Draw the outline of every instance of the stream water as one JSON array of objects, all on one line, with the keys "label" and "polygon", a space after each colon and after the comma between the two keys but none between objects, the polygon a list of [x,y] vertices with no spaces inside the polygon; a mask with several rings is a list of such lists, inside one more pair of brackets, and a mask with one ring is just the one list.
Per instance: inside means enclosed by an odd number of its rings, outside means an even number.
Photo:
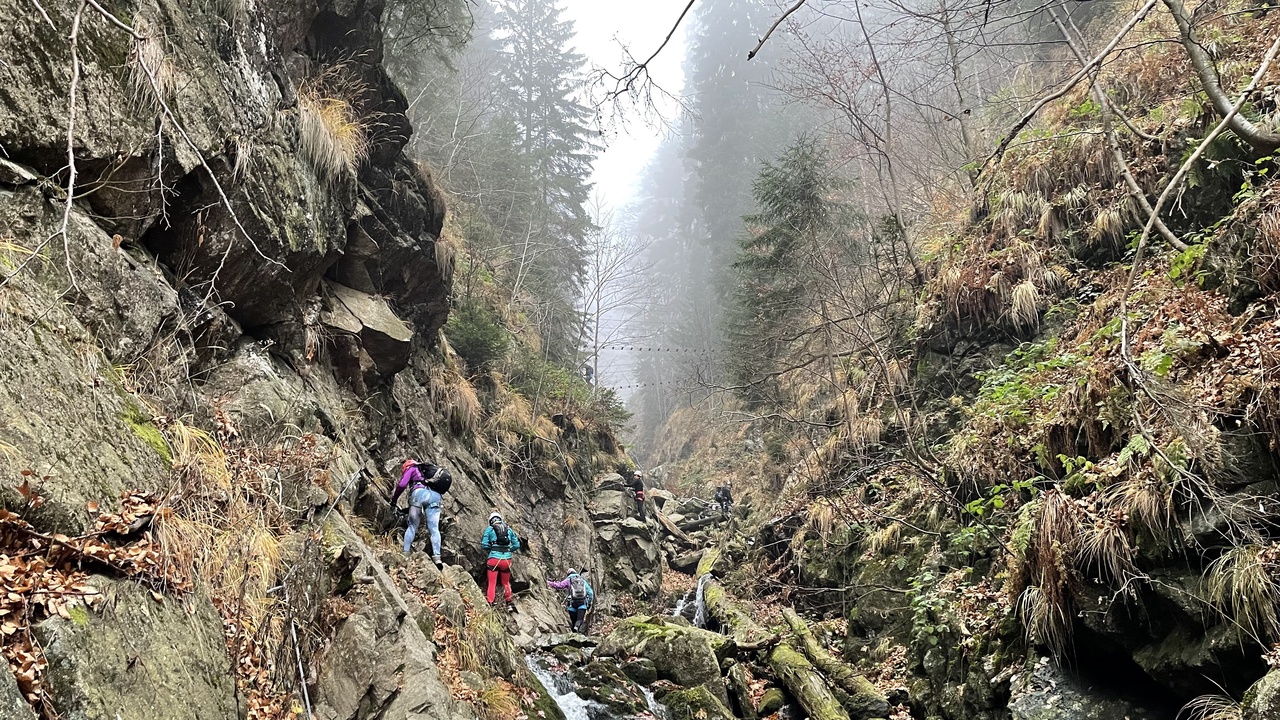
[{"label": "stream water", "polygon": [[[672,617],[685,616],[691,607],[693,612],[692,618],[686,617],[694,626],[701,628],[705,627],[707,614],[704,597],[705,585],[711,576],[708,572],[699,578],[696,589],[687,593],[679,599],[671,614]],[[693,595],[691,604],[689,595]]]},{"label": "stream water", "polygon": [[567,720],[596,720],[592,713],[593,707],[598,711],[604,709],[582,698],[576,694],[574,686],[567,673],[561,672],[554,672],[542,666],[534,655],[527,655],[526,664],[531,672],[543,686],[564,714]]},{"label": "stream water", "polygon": [[[653,692],[646,686],[636,686],[647,702],[648,712],[639,715],[619,714],[601,704],[580,696],[569,669],[562,669],[547,656],[540,654],[530,654],[525,657],[528,668],[546,690],[564,714],[567,720],[670,720],[669,710],[657,700]],[[711,575],[706,573],[699,580],[695,589],[689,591],[678,600],[671,613],[672,617],[692,615],[688,620],[698,627],[705,627],[707,612],[705,601],[705,586]]]},{"label": "stream water", "polygon": [[540,656],[532,654],[526,656],[526,665],[534,676],[544,687],[568,720],[669,720],[670,716],[666,707],[661,704],[647,687],[637,686],[648,704],[648,711],[639,715],[619,714],[604,705],[580,697],[577,693],[575,684],[568,671],[564,671],[552,669],[540,662]]}]

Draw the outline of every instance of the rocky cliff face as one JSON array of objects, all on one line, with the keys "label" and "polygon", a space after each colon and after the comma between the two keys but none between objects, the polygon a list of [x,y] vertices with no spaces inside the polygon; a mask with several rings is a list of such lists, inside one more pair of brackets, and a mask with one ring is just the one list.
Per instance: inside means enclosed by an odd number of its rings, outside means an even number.
[{"label": "rocky cliff face", "polygon": [[[230,523],[235,507],[276,519],[261,534],[280,547],[269,554],[244,546],[238,603],[254,585],[270,600],[262,628],[240,627],[225,578],[194,576],[188,588],[157,581],[149,592],[102,559],[85,582],[104,600],[66,612],[40,611],[4,647],[18,682],[0,682],[0,717],[30,717],[23,696],[69,718],[270,717],[270,687],[294,692],[325,718],[472,717],[499,674],[519,684],[521,667],[478,680],[438,657],[441,642],[485,614],[469,573],[480,574],[479,538],[489,510],[502,510],[530,547],[515,563],[517,611],[503,632],[524,639],[565,626],[558,598],[542,582],[570,565],[596,570],[604,607],[622,592],[646,595],[658,591],[658,558],[650,528],[634,520],[616,487],[566,473],[498,475],[494,458],[454,431],[435,369],[449,360],[435,342],[446,317],[452,257],[438,238],[447,209],[431,178],[402,152],[410,134],[405,99],[381,68],[381,2],[129,2],[104,5],[3,0],[0,15],[7,28],[0,56],[0,501],[31,527],[5,526],[6,546],[51,550],[36,538],[89,533],[116,548],[164,539],[172,518],[195,523],[182,507],[214,509],[201,523]],[[386,489],[404,457],[434,458],[456,477],[444,514],[444,559],[459,567],[442,575],[418,556],[405,561],[376,536],[391,523]],[[129,491],[147,494],[159,509],[124,534],[95,531],[96,514],[121,512]],[[323,113],[337,101],[359,126],[365,148],[353,157]],[[277,647],[249,647],[241,634],[278,639]],[[198,546],[161,551],[206,558],[213,549]],[[235,666],[246,657],[263,675],[249,678]],[[305,466],[289,458],[301,446],[315,451]],[[287,715],[294,700],[276,698],[276,710]],[[67,205],[65,190],[74,171],[74,201]],[[169,577],[161,567],[135,577]]]}]

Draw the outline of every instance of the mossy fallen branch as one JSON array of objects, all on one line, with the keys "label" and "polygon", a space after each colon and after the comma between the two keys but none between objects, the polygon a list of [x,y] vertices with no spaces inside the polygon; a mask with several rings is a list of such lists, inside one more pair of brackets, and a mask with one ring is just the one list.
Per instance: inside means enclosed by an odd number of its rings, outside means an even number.
[{"label": "mossy fallen branch", "polygon": [[704,587],[704,600],[708,613],[728,631],[739,648],[745,650],[756,650],[776,644],[779,638],[759,625],[746,613],[729,599],[728,594],[720,584],[713,579],[709,579]]},{"label": "mossy fallen branch", "polygon": [[783,643],[775,647],[768,657],[769,666],[791,694],[796,698],[812,720],[850,720],[850,716],[841,705],[824,680],[822,676],[801,652],[789,644]]},{"label": "mossy fallen branch", "polygon": [[829,680],[848,695],[848,699],[842,699],[842,703],[853,718],[874,718],[887,717],[889,710],[887,699],[870,681],[820,646],[804,621],[791,608],[783,608],[782,614],[805,655],[822,673]]}]

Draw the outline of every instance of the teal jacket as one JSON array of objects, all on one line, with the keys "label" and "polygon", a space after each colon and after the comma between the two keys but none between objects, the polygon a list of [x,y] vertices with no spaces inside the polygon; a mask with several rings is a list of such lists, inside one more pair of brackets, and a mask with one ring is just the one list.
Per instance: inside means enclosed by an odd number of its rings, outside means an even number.
[{"label": "teal jacket", "polygon": [[488,551],[489,559],[511,559],[514,552],[520,550],[520,541],[515,531],[508,526],[508,533],[510,542],[510,546],[502,546],[497,544],[497,537],[495,529],[491,526],[486,528],[481,543],[482,549]]}]

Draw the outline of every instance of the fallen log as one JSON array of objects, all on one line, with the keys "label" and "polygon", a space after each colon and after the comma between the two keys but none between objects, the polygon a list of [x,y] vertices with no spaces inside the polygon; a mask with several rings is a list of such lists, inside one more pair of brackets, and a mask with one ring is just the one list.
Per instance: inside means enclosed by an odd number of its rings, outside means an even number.
[{"label": "fallen log", "polygon": [[820,674],[802,653],[789,644],[784,642],[775,647],[768,657],[769,667],[805,710],[811,720],[850,720],[850,716],[841,705]]},{"label": "fallen log", "polygon": [[707,611],[729,634],[741,650],[756,650],[776,644],[779,639],[777,635],[769,632],[758,624],[746,613],[728,598],[728,594],[720,584],[713,579],[708,579],[703,590],[703,598]]},{"label": "fallen log", "polygon": [[706,517],[679,524],[679,529],[685,532],[692,532],[714,524],[722,519],[717,515]]},{"label": "fallen log", "polygon": [[805,621],[789,608],[783,608],[782,614],[805,655],[837,689],[844,691],[848,698],[840,698],[842,704],[854,719],[887,717],[889,709],[887,698],[868,680],[822,647],[813,636]]},{"label": "fallen log", "polygon": [[661,511],[655,511],[655,514],[663,528],[673,537],[679,541],[691,547],[695,545],[691,538],[672,522]]},{"label": "fallen log", "polygon": [[693,574],[704,554],[706,550],[694,550],[669,558],[668,563],[671,569],[688,574]]}]

